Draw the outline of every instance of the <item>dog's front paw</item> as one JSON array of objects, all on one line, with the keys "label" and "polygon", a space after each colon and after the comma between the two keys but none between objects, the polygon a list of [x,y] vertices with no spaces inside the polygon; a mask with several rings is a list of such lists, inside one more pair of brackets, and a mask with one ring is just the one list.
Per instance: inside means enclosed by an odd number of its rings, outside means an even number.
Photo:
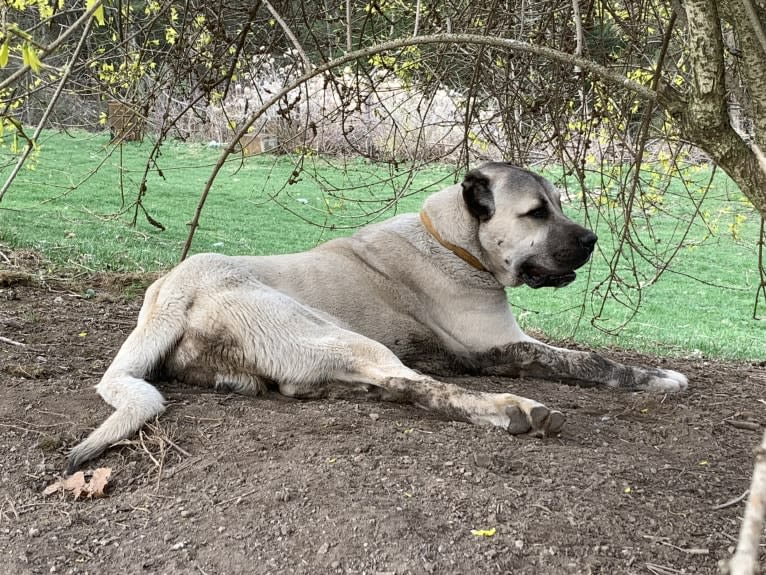
[{"label": "dog's front paw", "polygon": [[639,388],[649,391],[668,393],[676,393],[686,390],[688,386],[688,381],[685,375],[675,371],[656,368],[644,370],[643,377],[637,378],[640,383]]}]

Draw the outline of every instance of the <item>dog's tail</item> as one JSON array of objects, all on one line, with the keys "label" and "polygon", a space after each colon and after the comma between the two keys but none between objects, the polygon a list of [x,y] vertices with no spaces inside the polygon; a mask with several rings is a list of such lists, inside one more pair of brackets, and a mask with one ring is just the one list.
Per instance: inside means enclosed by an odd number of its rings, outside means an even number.
[{"label": "dog's tail", "polygon": [[98,455],[111,445],[134,434],[146,422],[164,411],[164,398],[158,390],[144,379],[154,372],[162,361],[177,343],[183,332],[183,314],[173,313],[173,307],[181,302],[164,303],[162,310],[156,305],[161,279],[148,289],[137,326],[126,340],[95,389],[106,402],[115,408],[114,412],[83,441],[71,450],[68,457],[66,473],[71,474],[84,462]]}]

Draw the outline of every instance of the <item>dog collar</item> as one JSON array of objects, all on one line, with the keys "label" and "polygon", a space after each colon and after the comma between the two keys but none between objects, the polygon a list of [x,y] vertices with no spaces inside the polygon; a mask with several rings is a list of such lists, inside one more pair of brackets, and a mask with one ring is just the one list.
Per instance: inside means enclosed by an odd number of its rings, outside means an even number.
[{"label": "dog collar", "polygon": [[427,232],[440,244],[479,271],[487,272],[488,271],[479,259],[466,250],[443,239],[434,227],[430,218],[425,211],[420,211],[420,219]]}]

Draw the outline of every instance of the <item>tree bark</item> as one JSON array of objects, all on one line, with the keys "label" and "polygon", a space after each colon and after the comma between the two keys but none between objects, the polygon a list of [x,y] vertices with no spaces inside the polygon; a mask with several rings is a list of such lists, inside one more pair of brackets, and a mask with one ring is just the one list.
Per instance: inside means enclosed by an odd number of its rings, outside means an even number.
[{"label": "tree bark", "polygon": [[[688,25],[689,53],[694,81],[686,106],[677,101],[671,103],[673,113],[680,122],[682,135],[706,152],[739,186],[741,190],[762,214],[766,216],[766,175],[761,170],[753,150],[732,127],[729,120],[725,77],[723,44],[718,2],[714,0],[686,0],[683,4]],[[763,73],[763,62],[766,57],[742,5],[736,1],[720,3],[726,6],[727,16],[732,19],[743,56],[742,64],[753,102],[756,121],[756,142],[764,146],[762,141],[766,134],[766,77]]]}]

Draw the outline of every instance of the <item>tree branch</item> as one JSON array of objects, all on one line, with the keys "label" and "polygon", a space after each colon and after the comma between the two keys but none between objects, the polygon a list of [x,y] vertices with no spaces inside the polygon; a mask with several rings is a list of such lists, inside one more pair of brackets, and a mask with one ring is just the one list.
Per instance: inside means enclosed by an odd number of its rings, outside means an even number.
[{"label": "tree branch", "polygon": [[740,0],[744,8],[753,31],[759,42],[764,55],[766,55],[766,35],[752,3],[751,0]]},{"label": "tree branch", "polygon": [[63,89],[70,76],[75,62],[84,44],[93,20],[89,18],[85,25],[80,39],[63,73],[59,83],[44,112],[31,139],[27,143],[25,148],[22,154],[0,190],[0,201],[2,201],[3,197],[12,184],[15,178],[28,158],[49,117],[61,95]]},{"label": "tree branch", "polygon": [[[578,57],[582,57],[584,41],[582,20],[580,11],[579,0],[572,0],[573,16],[575,27],[576,42],[575,55]],[[579,66],[575,66],[575,73],[579,74],[581,71]]]},{"label": "tree branch", "polygon": [[310,70],[312,66],[311,62],[307,56],[299,41],[290,28],[277,11],[276,11],[268,0],[261,0],[273,17],[280,25],[298,52],[305,65],[306,70]]},{"label": "tree branch", "polygon": [[209,177],[203,190],[190,225],[190,229],[180,259],[184,260],[189,253],[202,212],[211,188],[221,169],[238,145],[239,140],[247,133],[250,128],[268,109],[292,91],[318,75],[360,59],[366,59],[375,54],[414,45],[451,44],[488,46],[535,55],[564,64],[577,66],[607,82],[620,85],[633,92],[639,97],[650,102],[655,102],[658,98],[657,92],[614,71],[584,58],[542,46],[537,46],[518,40],[472,34],[437,34],[394,40],[354,51],[308,70],[302,75],[270,98],[244,122],[220,156]]},{"label": "tree branch", "polygon": [[[45,57],[53,52],[82,24],[90,20],[94,13],[102,5],[102,0],[95,0],[94,4],[60,36],[55,40],[43,48],[39,57],[41,61]],[[12,84],[24,74],[30,70],[30,65],[24,65],[18,69],[12,74],[4,79],[0,84],[0,90]]]}]

